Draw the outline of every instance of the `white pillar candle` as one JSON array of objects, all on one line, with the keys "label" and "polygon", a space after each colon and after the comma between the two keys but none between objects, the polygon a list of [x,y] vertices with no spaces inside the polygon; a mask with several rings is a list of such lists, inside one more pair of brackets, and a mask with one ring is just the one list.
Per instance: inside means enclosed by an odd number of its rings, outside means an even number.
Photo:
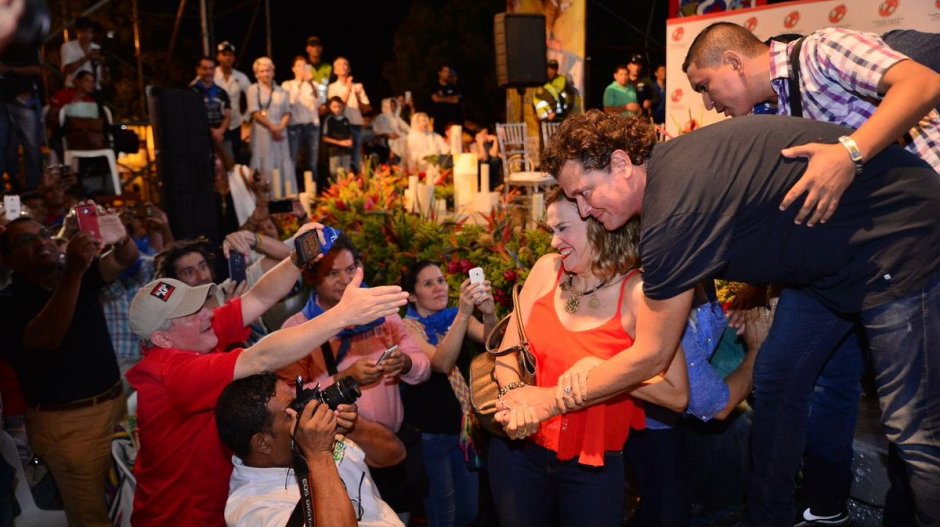
[{"label": "white pillar candle", "polygon": [[474,154],[459,154],[454,156],[454,169],[453,173],[454,185],[454,210],[459,213],[465,208],[472,208],[477,188],[477,156]]},{"label": "white pillar candle", "polygon": [[462,129],[460,125],[452,125],[449,130],[449,134],[451,154],[455,154],[454,155],[462,153],[463,149],[462,134]]},{"label": "white pillar candle", "polygon": [[272,182],[271,180],[273,193],[275,199],[281,199],[283,196],[283,190],[281,182],[280,170],[276,168],[271,170]]},{"label": "white pillar candle", "polygon": [[308,170],[309,171],[304,171],[304,193],[305,193],[312,197],[316,195],[316,184],[313,178],[313,172]]},{"label": "white pillar candle", "polygon": [[531,206],[531,219],[537,223],[543,218],[545,210],[544,201],[544,193],[536,193],[531,196],[532,201]]},{"label": "white pillar candle", "polygon": [[445,199],[441,198],[435,200],[435,205],[434,209],[436,217],[440,217],[446,214],[447,210],[446,203]]},{"label": "white pillar candle", "polygon": [[419,176],[415,175],[413,176],[409,176],[408,179],[408,189],[413,191],[417,189],[418,183],[418,177]]},{"label": "white pillar candle", "polygon": [[480,167],[480,193],[489,193],[491,189],[490,188],[490,165],[487,163],[483,163]]}]

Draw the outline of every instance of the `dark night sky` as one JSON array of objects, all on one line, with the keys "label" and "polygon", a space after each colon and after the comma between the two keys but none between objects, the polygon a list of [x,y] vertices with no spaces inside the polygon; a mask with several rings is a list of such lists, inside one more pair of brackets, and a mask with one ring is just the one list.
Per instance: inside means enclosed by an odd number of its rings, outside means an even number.
[{"label": "dark night sky", "polygon": [[[278,68],[277,77],[282,81],[290,75],[287,65],[295,54],[303,54],[305,39],[311,35],[318,35],[324,43],[324,54],[330,61],[338,55],[348,56],[352,64],[354,78],[363,81],[371,98],[376,100],[389,94],[389,85],[382,77],[382,67],[391,54],[395,30],[407,15],[412,1],[394,1],[358,4],[353,9],[348,2],[272,2],[272,24],[273,58]],[[587,0],[588,22],[587,45],[589,60],[587,86],[589,99],[597,99],[610,80],[613,67],[634,52],[644,53],[653,64],[664,60],[665,21],[667,8],[666,0]],[[243,38],[254,7],[247,5],[244,9],[215,19],[215,34],[218,41],[227,39],[239,46]],[[250,58],[263,54],[265,41],[260,18],[249,42],[246,58],[238,66],[250,76],[251,62]],[[425,2],[439,7],[445,5],[445,0]],[[215,11],[222,14],[226,9],[220,0]],[[650,38],[644,38],[648,26]],[[354,16],[357,7],[364,9]],[[428,76],[434,76],[435,72],[429,71]]]}]

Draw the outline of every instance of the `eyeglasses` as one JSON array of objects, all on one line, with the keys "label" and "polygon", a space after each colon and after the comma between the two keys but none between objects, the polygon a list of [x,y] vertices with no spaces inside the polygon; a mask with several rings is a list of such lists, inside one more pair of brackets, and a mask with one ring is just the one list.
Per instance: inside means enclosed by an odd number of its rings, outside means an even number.
[{"label": "eyeglasses", "polygon": [[18,236],[14,239],[10,246],[12,250],[17,250],[31,245],[40,240],[45,241],[53,238],[52,232],[43,226],[37,233],[25,233]]}]

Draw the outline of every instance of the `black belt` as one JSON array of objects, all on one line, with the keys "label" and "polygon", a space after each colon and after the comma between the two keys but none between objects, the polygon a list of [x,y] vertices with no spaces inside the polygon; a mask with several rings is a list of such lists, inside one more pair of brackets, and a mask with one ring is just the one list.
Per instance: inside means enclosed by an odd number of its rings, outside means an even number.
[{"label": "black belt", "polygon": [[100,403],[116,399],[123,393],[123,384],[119,380],[114,386],[102,393],[94,396],[63,403],[38,403],[34,405],[30,405],[32,409],[39,411],[57,411],[77,409],[93,406]]}]

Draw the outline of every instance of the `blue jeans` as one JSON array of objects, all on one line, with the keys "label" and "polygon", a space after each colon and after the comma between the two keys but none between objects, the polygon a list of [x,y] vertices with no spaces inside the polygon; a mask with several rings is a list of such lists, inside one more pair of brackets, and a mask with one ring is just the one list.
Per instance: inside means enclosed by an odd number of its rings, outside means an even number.
[{"label": "blue jeans", "polygon": [[[288,126],[288,138],[290,154],[295,165],[300,161],[301,153],[305,153],[306,157],[306,165],[303,169],[313,172],[313,180],[316,181],[320,139],[320,127],[311,123]],[[299,182],[299,188],[303,188],[302,171],[297,171]]]},{"label": "blue jeans", "polygon": [[351,130],[353,145],[352,143],[351,161],[350,165],[353,172],[358,174],[361,168],[362,150],[362,137],[363,133],[361,125],[350,125],[350,132]]},{"label": "blue jeans", "polygon": [[[817,377],[853,327],[853,320],[835,313],[807,294],[788,289],[782,292],[770,335],[758,354],[754,372],[755,408],[751,440],[752,468],[749,478],[749,517],[752,524],[769,527],[791,525],[793,517],[792,495],[804,445],[811,398]],[[896,445],[907,467],[919,521],[923,525],[936,525],[940,518],[940,342],[940,276],[935,276],[927,287],[908,296],[860,313],[871,352],[887,438]]]},{"label": "blue jeans", "polygon": [[25,185],[27,190],[35,190],[41,182],[41,152],[40,148],[43,140],[43,130],[41,120],[41,111],[38,98],[33,97],[26,105],[18,102],[0,102],[0,161],[0,177],[5,172],[9,172],[12,177],[15,173],[15,167],[7,167],[6,147],[14,134],[23,148],[25,164]]},{"label": "blue jeans", "polygon": [[528,441],[509,441],[492,437],[487,463],[495,505],[501,525],[517,527],[540,527],[554,525],[556,517],[561,527],[585,526],[596,527],[619,527],[622,517],[624,503],[623,452],[609,452],[605,454],[603,467],[591,467],[578,464],[576,459],[564,462],[558,460],[555,453]]},{"label": "blue jeans", "polygon": [[861,314],[871,352],[876,385],[882,412],[881,421],[889,441],[895,445],[898,453],[905,466],[914,502],[917,523],[921,526],[940,526],[940,273],[924,288],[896,301],[865,311]]},{"label": "blue jeans", "polygon": [[803,477],[801,487],[808,504],[816,515],[832,515],[844,511],[849,497],[853,477],[851,471],[854,435],[858,414],[863,364],[861,327],[857,327],[846,338],[829,358],[818,378],[811,397],[803,464]]},{"label": "blue jeans", "polygon": [[424,501],[429,527],[464,527],[473,522],[477,515],[479,506],[479,473],[470,471],[464,459],[464,455],[459,445],[459,435],[421,433],[422,452],[428,477],[429,492]]},{"label": "blue jeans", "polygon": [[691,500],[690,480],[683,431],[677,427],[664,429],[649,429],[631,432],[625,445],[637,486],[637,493],[640,503],[629,525],[633,527],[688,527],[690,518]]}]

